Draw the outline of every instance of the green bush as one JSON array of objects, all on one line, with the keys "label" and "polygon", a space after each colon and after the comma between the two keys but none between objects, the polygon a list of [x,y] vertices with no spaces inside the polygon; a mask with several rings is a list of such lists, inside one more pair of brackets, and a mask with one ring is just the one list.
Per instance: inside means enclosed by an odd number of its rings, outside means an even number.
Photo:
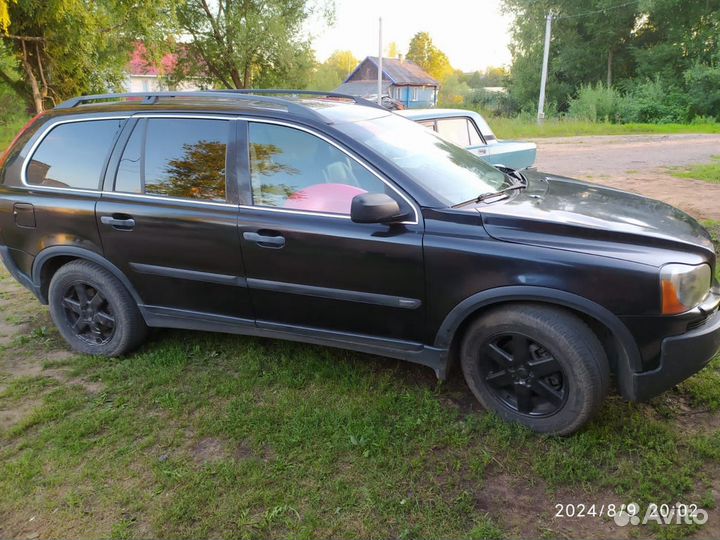
[{"label": "green bush", "polygon": [[493,116],[497,116],[510,117],[516,115],[519,111],[518,104],[511,95],[506,92],[489,92],[481,88],[475,89],[467,101],[469,101],[473,109],[482,110],[485,114],[489,114]]},{"label": "green bush", "polygon": [[720,67],[697,64],[683,73],[686,89],[687,100],[690,114],[694,116],[712,117],[716,119],[720,119]]},{"label": "green bush", "polygon": [[625,123],[684,123],[690,120],[689,106],[686,95],[677,87],[669,85],[657,77],[655,80],[646,80],[627,85],[623,96],[618,105],[618,121]]},{"label": "green bush", "polygon": [[602,84],[593,85],[582,85],[576,98],[571,99],[569,103],[568,116],[575,119],[595,122],[599,121],[608,122],[613,122],[617,120],[619,106],[622,100],[622,96],[615,88],[606,86]]}]

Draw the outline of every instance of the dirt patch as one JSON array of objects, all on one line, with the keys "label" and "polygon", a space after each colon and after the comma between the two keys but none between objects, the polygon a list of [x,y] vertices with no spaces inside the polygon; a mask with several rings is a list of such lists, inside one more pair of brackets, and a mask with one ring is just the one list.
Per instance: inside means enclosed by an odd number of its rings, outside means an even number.
[{"label": "dirt patch", "polygon": [[539,170],[585,180],[636,193],[672,204],[699,219],[720,220],[720,185],[673,177],[669,168],[709,162],[713,155],[720,154],[720,135],[644,135],[640,136],[604,136],[537,139],[538,157],[536,165]]},{"label": "dirt patch", "polygon": [[18,403],[14,404],[12,408],[4,409],[0,409],[0,432],[6,431],[12,428],[30,415],[40,404],[40,400],[36,400],[25,398]]},{"label": "dirt patch", "polygon": [[598,513],[601,505],[615,504],[618,508],[622,502],[617,496],[611,493],[597,493],[589,494],[582,492],[560,491],[550,496],[547,486],[541,481],[530,482],[526,479],[513,477],[505,473],[500,473],[486,479],[484,487],[477,497],[478,509],[498,518],[503,528],[511,532],[511,536],[521,538],[538,538],[542,537],[569,538],[604,539],[608,538],[619,539],[631,538],[632,528],[620,527],[608,516],[564,517],[556,517],[557,511],[556,504],[573,505],[576,509],[584,503],[586,511],[594,503]]},{"label": "dirt patch", "polygon": [[195,462],[201,464],[211,463],[221,461],[226,458],[228,454],[226,444],[218,438],[203,438],[194,445],[191,449],[191,454]]}]

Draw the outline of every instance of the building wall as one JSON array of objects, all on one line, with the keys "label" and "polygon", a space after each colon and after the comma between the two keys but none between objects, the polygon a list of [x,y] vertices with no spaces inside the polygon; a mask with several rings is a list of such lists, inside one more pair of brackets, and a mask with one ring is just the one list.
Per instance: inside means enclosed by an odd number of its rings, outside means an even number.
[{"label": "building wall", "polygon": [[406,108],[421,108],[434,107],[437,102],[437,92],[435,87],[427,86],[397,86],[393,85],[390,90],[391,96],[402,103]]},{"label": "building wall", "polygon": [[[377,67],[370,61],[366,60],[361,63],[357,72],[356,71],[348,81],[369,80],[377,80]],[[385,80],[389,80],[385,73],[382,78]]]},{"label": "building wall", "polygon": [[[128,75],[125,80],[124,91],[129,92],[156,92],[170,90],[163,82],[161,78],[155,75]],[[203,88],[197,82],[190,80],[181,83],[171,90],[184,91],[189,91],[200,90]]]}]

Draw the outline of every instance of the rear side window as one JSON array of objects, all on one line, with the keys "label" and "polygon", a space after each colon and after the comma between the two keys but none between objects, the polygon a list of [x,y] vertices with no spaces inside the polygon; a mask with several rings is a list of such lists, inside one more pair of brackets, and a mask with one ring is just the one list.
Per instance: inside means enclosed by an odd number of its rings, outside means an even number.
[{"label": "rear side window", "polygon": [[115,191],[211,201],[224,201],[226,197],[225,169],[229,122],[225,120],[153,118],[140,121],[135,127],[121,157],[116,177]]},{"label": "rear side window", "polygon": [[125,120],[98,120],[74,122],[57,125],[44,137],[30,159],[26,171],[26,182],[31,185],[65,188],[88,189],[99,189],[103,166],[111,150],[115,136]]}]

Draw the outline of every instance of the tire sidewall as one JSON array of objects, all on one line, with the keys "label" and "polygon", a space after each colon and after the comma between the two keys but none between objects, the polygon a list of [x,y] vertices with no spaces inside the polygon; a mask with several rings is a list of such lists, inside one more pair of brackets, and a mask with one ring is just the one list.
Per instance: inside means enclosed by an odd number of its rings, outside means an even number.
[{"label": "tire sidewall", "polygon": [[[122,285],[118,283],[116,279],[99,268],[85,264],[81,265],[70,263],[57,271],[50,284],[48,295],[51,316],[56,326],[63,337],[74,349],[85,354],[101,356],[116,356],[123,350],[128,340],[127,330],[129,325],[128,314],[120,307],[124,304],[121,289]],[[110,306],[115,320],[115,326],[113,336],[108,342],[101,344],[93,344],[77,337],[67,321],[62,303],[65,294],[69,287],[78,283],[86,284],[101,292]]]},{"label": "tire sidewall", "polygon": [[[576,430],[592,413],[604,396],[601,387],[587,383],[598,376],[592,372],[592,364],[578,357],[577,352],[562,333],[547,325],[530,323],[524,314],[505,310],[503,317],[492,317],[479,321],[468,335],[462,346],[461,353],[462,368],[467,382],[472,392],[485,408],[495,411],[502,419],[523,424],[537,432],[552,434],[565,434]],[[557,361],[562,367],[564,382],[567,386],[567,398],[559,410],[549,416],[535,417],[522,414],[512,409],[506,404],[488,387],[481,370],[481,348],[495,337],[509,333],[522,333],[545,348]],[[498,322],[500,318],[505,320]]]}]

